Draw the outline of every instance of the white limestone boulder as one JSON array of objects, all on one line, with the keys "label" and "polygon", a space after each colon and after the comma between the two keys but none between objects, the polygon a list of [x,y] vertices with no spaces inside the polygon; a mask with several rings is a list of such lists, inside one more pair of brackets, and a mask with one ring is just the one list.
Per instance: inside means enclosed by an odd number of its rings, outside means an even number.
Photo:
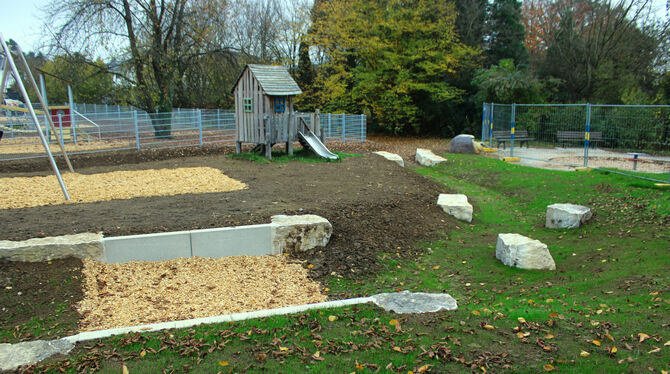
[{"label": "white limestone boulder", "polygon": [[554,204],[547,206],[545,227],[550,228],[577,228],[582,224],[589,220],[592,216],[591,210],[587,207],[573,204]]},{"label": "white limestone boulder", "polygon": [[387,159],[388,160],[395,162],[402,167],[404,167],[404,161],[400,155],[384,151],[379,151],[377,152],[372,152],[375,154],[383,157]]},{"label": "white limestone boulder", "polygon": [[104,250],[102,242],[102,232],[98,233],[83,233],[53,237],[35,238],[22,241],[18,241],[0,240],[0,259],[9,261],[32,262],[39,262],[65,258],[70,257],[95,259],[99,260],[103,258]]},{"label": "white limestone boulder", "polygon": [[555,270],[556,268],[554,260],[545,244],[539,241],[517,234],[509,233],[499,234],[496,249],[496,258],[506,265],[512,267],[516,267],[524,269],[549,270]]},{"label": "white limestone boulder", "polygon": [[427,149],[417,148],[415,158],[416,162],[423,166],[434,166],[442,162],[447,161],[445,158],[435,155],[432,151]]},{"label": "white limestone boulder", "polygon": [[332,232],[332,226],[328,220],[322,217],[315,215],[296,215],[292,216],[280,215],[272,216],[271,230],[272,246],[272,253],[277,254],[293,252],[303,252],[316,247],[323,247],[327,245]]},{"label": "white limestone boulder", "polygon": [[460,194],[440,194],[437,203],[446,213],[460,220],[468,222],[472,222],[473,207],[469,203],[466,195]]}]

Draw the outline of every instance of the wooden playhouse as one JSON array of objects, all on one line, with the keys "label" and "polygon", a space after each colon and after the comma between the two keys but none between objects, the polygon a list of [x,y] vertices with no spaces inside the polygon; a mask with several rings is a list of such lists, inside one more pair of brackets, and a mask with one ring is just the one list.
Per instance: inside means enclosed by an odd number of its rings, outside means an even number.
[{"label": "wooden playhouse", "polygon": [[301,89],[283,66],[262,65],[249,64],[244,68],[232,90],[235,100],[236,140],[236,152],[240,154],[242,143],[250,143],[265,149],[265,156],[271,159],[271,146],[277,143],[286,143],[286,151],[292,156],[294,141],[298,140],[304,145],[323,157],[332,158],[338,157],[328,151],[321,140],[314,134],[320,134],[318,114],[312,115],[309,126],[303,115],[297,115],[294,110],[293,101],[295,96],[302,93]]}]

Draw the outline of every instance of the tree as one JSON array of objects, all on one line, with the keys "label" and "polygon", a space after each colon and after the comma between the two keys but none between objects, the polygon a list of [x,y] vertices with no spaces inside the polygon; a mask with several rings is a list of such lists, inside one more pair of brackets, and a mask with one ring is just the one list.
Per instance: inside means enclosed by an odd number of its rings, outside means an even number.
[{"label": "tree", "polygon": [[325,57],[324,62],[319,68],[315,84],[318,94],[317,101],[328,110],[357,111],[370,114],[372,121],[385,130],[396,134],[422,130],[435,131],[445,124],[440,115],[446,103],[460,100],[463,92],[447,83],[447,79],[456,75],[465,66],[471,63],[477,52],[459,42],[454,27],[456,15],[454,4],[422,0],[403,1],[399,0],[354,1],[335,0],[319,2],[311,32],[308,36],[308,42],[320,50]]},{"label": "tree", "polygon": [[455,24],[461,42],[469,46],[476,48],[480,48],[483,44],[486,30],[487,0],[456,0],[455,5],[458,15]]},{"label": "tree", "polygon": [[217,22],[221,21],[223,14],[220,10],[225,4],[222,0],[202,0],[196,3],[190,3],[186,0],[164,0],[159,3],[154,0],[54,0],[50,6],[49,24],[56,25],[53,40],[55,48],[70,54],[72,50],[94,50],[105,44],[111,50],[124,49],[128,54],[127,71],[109,72],[129,83],[134,92],[134,104],[152,115],[155,137],[168,137],[172,134],[170,122],[161,119],[157,112],[171,112],[178,82],[193,61],[204,54],[228,50],[221,46],[213,47],[209,42],[216,39]]},{"label": "tree", "polygon": [[476,96],[480,102],[491,102],[507,104],[516,103],[535,103],[542,102],[541,92],[542,90],[542,84],[535,78],[530,73],[528,69],[518,69],[515,65],[513,59],[505,59],[500,61],[498,65],[494,65],[488,69],[479,71],[476,75],[473,83],[479,88]]},{"label": "tree", "polygon": [[528,53],[524,45],[525,35],[524,27],[521,22],[521,3],[516,0],[494,0],[491,6],[488,23],[488,46],[487,51],[488,63],[492,65],[503,59],[513,59],[516,65],[521,66],[528,66]]},{"label": "tree", "polygon": [[100,59],[93,62],[88,60],[85,56],[77,53],[71,56],[63,55],[57,56],[52,59],[45,62],[41,68],[45,75],[45,80],[49,101],[51,104],[68,102],[68,98],[67,85],[74,87],[73,93],[75,101],[87,103],[107,103],[113,100],[114,89],[112,76],[107,73],[107,65]]},{"label": "tree", "polygon": [[563,82],[562,88],[554,99],[558,101],[572,102],[584,100],[612,104],[621,103],[625,92],[633,92],[637,89],[650,92],[654,78],[654,69],[660,62],[659,56],[663,55],[662,47],[667,39],[667,29],[650,20],[646,9],[648,5],[647,0],[631,0],[614,4],[608,2],[579,1],[575,2],[563,1],[556,6],[560,21],[549,42],[545,57],[540,67],[540,74],[544,77],[555,77]]}]

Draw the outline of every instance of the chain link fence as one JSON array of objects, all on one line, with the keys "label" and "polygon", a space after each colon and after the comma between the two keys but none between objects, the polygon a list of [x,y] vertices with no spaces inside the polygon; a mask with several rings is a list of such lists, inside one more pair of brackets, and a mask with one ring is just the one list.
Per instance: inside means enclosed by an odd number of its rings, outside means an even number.
[{"label": "chain link fence", "polygon": [[[235,110],[209,109],[190,109],[176,108],[170,113],[150,113],[131,107],[84,104],[75,104],[72,112],[65,111],[52,115],[58,134],[65,142],[68,153],[73,154],[135,149],[220,145],[235,146]],[[25,112],[9,110],[0,111],[0,130],[4,133],[0,142],[0,161],[42,157],[46,157],[33,122]],[[325,133],[325,142],[366,142],[366,117],[361,115],[320,113],[320,124]],[[54,153],[60,152],[56,138],[50,129],[46,127],[46,114],[40,111],[40,123]],[[310,115],[305,115],[308,123]]]},{"label": "chain link fence", "polygon": [[524,164],[548,168],[565,169],[581,166],[607,170],[659,182],[670,182],[670,106],[651,106],[572,104],[506,104],[484,103],[482,123],[482,140],[492,147],[496,147],[502,155],[521,158]]}]

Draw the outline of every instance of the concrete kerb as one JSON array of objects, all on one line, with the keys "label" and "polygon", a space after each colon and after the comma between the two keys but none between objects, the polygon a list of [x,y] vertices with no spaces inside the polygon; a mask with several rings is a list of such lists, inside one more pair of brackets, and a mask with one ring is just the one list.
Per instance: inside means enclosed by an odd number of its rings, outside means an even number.
[{"label": "concrete kerb", "polygon": [[[24,241],[0,241],[0,259],[12,261],[38,262],[68,257],[87,258],[112,263],[132,261],[159,261],[194,256],[214,258],[241,255],[275,255],[294,247],[305,250],[318,246],[325,246],[328,242],[332,228],[329,222],[321,217],[310,215],[288,216],[289,222],[274,223],[266,224],[173,232],[103,238],[102,233],[94,234],[89,233],[32,239]],[[290,248],[284,248],[276,243],[290,242]]]},{"label": "concrete kerb", "polygon": [[327,309],[374,302],[372,297],[362,297],[356,298],[330,301],[324,302],[256,311],[230,314],[177,321],[166,322],[134,326],[94,331],[84,332],[63,338],[72,343],[80,342],[137,332],[142,333],[152,332],[170,329],[187,328],[203,324],[213,324],[217,323],[241,321],[251,319],[268,317],[280,315],[293,314],[315,309]]}]

